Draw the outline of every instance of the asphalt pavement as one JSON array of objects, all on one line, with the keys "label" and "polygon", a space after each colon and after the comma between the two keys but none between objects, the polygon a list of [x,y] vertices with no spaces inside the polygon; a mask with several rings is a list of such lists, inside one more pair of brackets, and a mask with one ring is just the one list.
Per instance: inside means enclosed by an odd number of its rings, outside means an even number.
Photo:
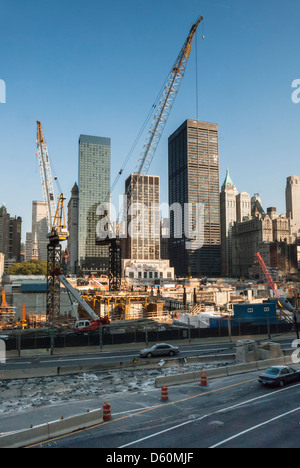
[{"label": "asphalt pavement", "polygon": [[[0,415],[0,434],[11,432],[58,419],[83,413],[89,410],[101,408],[105,401],[109,401],[112,409],[112,419],[89,429],[80,431],[39,445],[37,447],[100,448],[121,450],[162,449],[178,450],[227,447],[247,448],[251,447],[278,448],[297,448],[300,444],[300,407],[299,400],[300,384],[294,384],[281,389],[271,389],[263,387],[257,381],[259,372],[208,381],[208,387],[201,387],[199,383],[169,387],[169,401],[161,402],[161,391],[154,386],[146,389],[141,386],[134,391],[106,391],[94,398],[86,387],[86,395],[79,400],[73,401],[71,397],[65,401],[60,401],[55,404],[46,404],[19,412],[5,412]],[[232,343],[205,343],[201,342],[201,348],[203,352],[231,347]],[[61,359],[94,359],[90,353],[81,355],[43,357],[42,360]],[[199,343],[192,343],[186,346],[187,352],[199,351]],[[128,353],[128,357],[141,346],[123,348],[122,353]],[[282,337],[284,346],[288,347],[295,337]],[[108,358],[115,357],[120,350],[110,349],[107,353]],[[257,341],[266,337],[256,337]],[[27,361],[16,359],[18,363]],[[24,382],[24,395],[27,389]]]},{"label": "asphalt pavement", "polygon": [[127,449],[131,454],[140,449],[173,449],[185,451],[189,449],[196,450],[204,448],[298,448],[300,444],[300,406],[299,401],[300,383],[288,386],[282,389],[271,389],[263,387],[257,382],[258,372],[210,381],[205,389],[198,384],[181,385],[169,388],[169,400],[162,403],[160,389],[133,393],[106,395],[112,409],[112,419],[89,429],[76,432],[70,435],[61,437],[36,446],[46,448],[88,448]]}]

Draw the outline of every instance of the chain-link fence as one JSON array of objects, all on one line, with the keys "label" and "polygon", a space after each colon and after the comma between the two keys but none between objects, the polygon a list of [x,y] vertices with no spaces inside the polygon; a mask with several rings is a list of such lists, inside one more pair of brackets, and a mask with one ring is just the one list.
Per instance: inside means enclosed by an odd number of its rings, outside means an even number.
[{"label": "chain-link fence", "polygon": [[114,326],[102,326],[96,331],[91,331],[82,333],[62,332],[55,330],[40,330],[20,332],[16,332],[7,336],[5,340],[6,351],[33,349],[48,349],[93,346],[98,347],[102,350],[105,346],[112,345],[120,345],[134,343],[141,343],[141,347],[145,344],[160,342],[171,342],[175,340],[185,340],[189,342],[192,340],[199,340],[207,338],[221,338],[234,340],[247,336],[264,335],[268,338],[294,331],[294,326],[290,324],[284,324],[280,322],[273,324],[260,323],[250,324],[241,321],[238,325],[232,326],[230,321],[219,322],[219,326],[211,328],[192,328],[191,326],[174,328],[168,328],[159,324],[143,329],[132,326],[129,332],[125,328]]}]

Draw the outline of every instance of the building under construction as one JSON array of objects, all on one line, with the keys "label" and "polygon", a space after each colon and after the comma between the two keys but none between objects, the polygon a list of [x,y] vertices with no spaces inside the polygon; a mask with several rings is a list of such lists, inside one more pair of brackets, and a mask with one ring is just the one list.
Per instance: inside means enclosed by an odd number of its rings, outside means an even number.
[{"label": "building under construction", "polygon": [[0,328],[8,328],[13,327],[16,321],[14,311],[15,308],[7,304],[5,290],[3,286],[2,288],[2,302],[0,308]]},{"label": "building under construction", "polygon": [[82,295],[83,299],[87,302],[97,315],[102,316],[108,316],[110,320],[130,320],[148,318],[157,318],[164,315],[164,311],[165,301],[156,296],[150,294],[128,293],[123,295],[113,294],[108,294]]}]

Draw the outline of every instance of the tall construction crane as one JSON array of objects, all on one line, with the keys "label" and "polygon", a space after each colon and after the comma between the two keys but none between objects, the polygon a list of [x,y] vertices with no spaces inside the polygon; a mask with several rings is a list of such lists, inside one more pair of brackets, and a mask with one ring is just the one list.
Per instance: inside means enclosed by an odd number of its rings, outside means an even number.
[{"label": "tall construction crane", "polygon": [[[199,24],[203,21],[202,15],[192,27],[186,40],[170,72],[165,85],[144,145],[134,174],[138,176],[147,174],[167,121],[185,73],[193,42]],[[110,257],[110,290],[119,290],[121,286],[121,242],[118,236],[113,239],[108,237],[104,240],[100,239],[95,240],[97,245],[109,245]],[[125,195],[130,198],[133,188],[132,183],[129,185]],[[135,186],[139,183],[139,177],[133,177]]]},{"label": "tall construction crane", "polygon": [[43,192],[44,201],[47,205],[47,209],[48,231],[50,232],[55,214],[56,210],[56,206],[53,183],[49,154],[47,144],[43,132],[41,122],[37,121],[37,151],[36,155],[39,163],[41,180]]},{"label": "tall construction crane", "polygon": [[44,200],[47,205],[48,211],[48,233],[47,237],[49,241],[47,248],[47,286],[46,309],[47,318],[48,322],[53,323],[55,319],[60,316],[60,282],[58,278],[54,273],[57,269],[62,270],[62,250],[61,243],[69,238],[69,233],[66,227],[65,207],[64,203],[65,199],[64,195],[60,192],[57,205],[55,199],[51,169],[49,154],[47,145],[42,128],[41,123],[37,120],[37,154],[39,161],[41,179],[44,196]]},{"label": "tall construction crane", "polygon": [[204,18],[201,16],[198,20],[192,27],[186,40],[173,66],[167,80],[158,106],[153,120],[149,130],[148,135],[138,162],[135,173],[138,174],[147,174],[153,159],[156,150],[166,124],[173,105],[184,76],[191,51],[193,41],[198,27]]}]

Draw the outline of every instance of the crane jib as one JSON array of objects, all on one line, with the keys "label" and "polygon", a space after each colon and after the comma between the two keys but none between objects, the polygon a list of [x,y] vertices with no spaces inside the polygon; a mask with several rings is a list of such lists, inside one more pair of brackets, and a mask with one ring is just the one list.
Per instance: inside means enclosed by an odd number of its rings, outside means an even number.
[{"label": "crane jib", "polygon": [[178,91],[186,70],[187,62],[190,55],[194,37],[198,26],[203,19],[202,15],[197,22],[193,26],[172,68],[168,78],[158,107],[152,123],[135,171],[136,174],[147,174],[149,169],[155,152],[159,142],[176,97]]}]

